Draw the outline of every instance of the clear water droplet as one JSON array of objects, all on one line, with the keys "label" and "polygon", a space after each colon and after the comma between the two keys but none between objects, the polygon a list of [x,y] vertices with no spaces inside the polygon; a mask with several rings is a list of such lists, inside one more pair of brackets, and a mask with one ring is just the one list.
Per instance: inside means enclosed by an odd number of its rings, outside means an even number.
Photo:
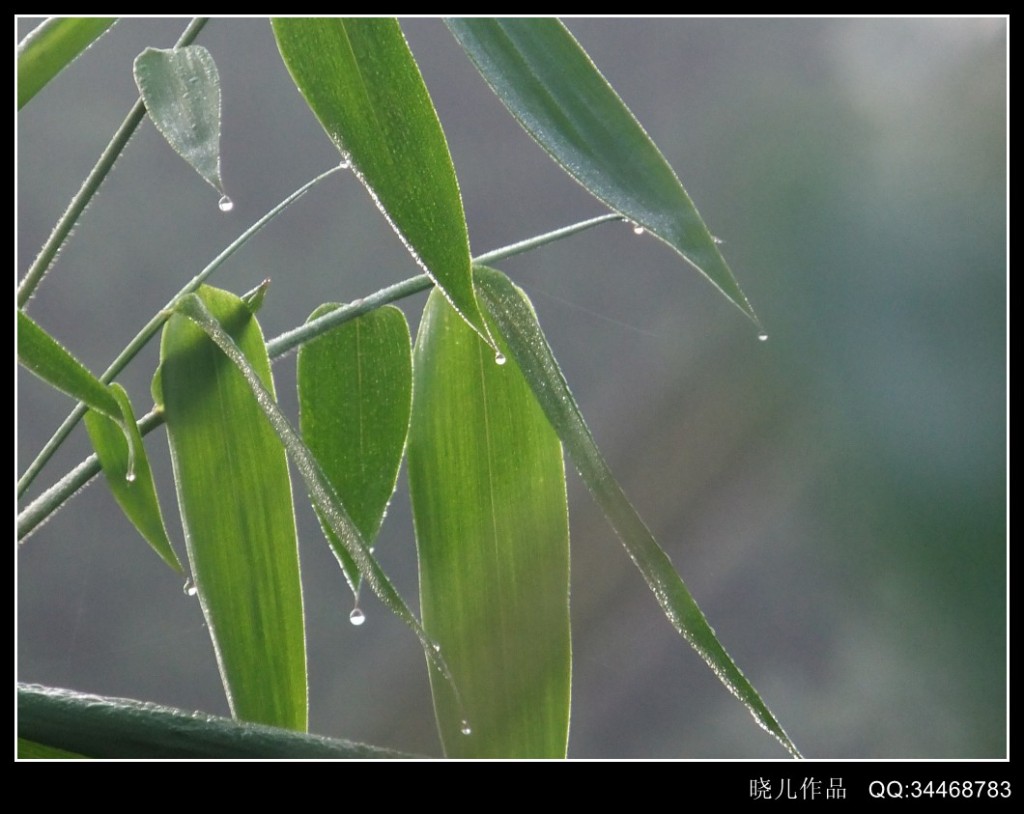
[{"label": "clear water droplet", "polygon": [[196,596],[198,590],[190,577],[186,579],[186,580],[183,586],[183,593],[187,596],[192,597]]},{"label": "clear water droplet", "polygon": [[767,333],[760,333],[758,337],[759,341],[763,341],[761,342],[767,341],[769,337]]},{"label": "clear water droplet", "polygon": [[724,243],[724,241],[720,238],[716,236],[712,236],[712,240],[716,245],[720,245]]},{"label": "clear water droplet", "polygon": [[218,201],[218,207],[221,212],[230,212],[234,208],[234,204],[231,198],[224,194]]},{"label": "clear water droplet", "polygon": [[364,613],[360,608],[356,607],[351,612],[349,618],[351,624],[355,626],[360,626],[364,623],[366,618]]},{"label": "clear water droplet", "polygon": [[639,235],[643,235],[645,232],[645,228],[638,224],[633,224],[633,230],[634,234]]},{"label": "clear water droplet", "polygon": [[432,644],[433,648],[436,652],[440,652],[441,650],[441,646],[439,643],[435,642]]},{"label": "clear water droplet", "polygon": [[125,475],[125,479],[127,483],[134,483],[136,479],[136,474],[133,466],[127,470]]},{"label": "clear water droplet", "polygon": [[472,733],[472,729],[469,724],[467,720],[463,719],[461,722],[460,729],[461,734],[467,736]]},{"label": "clear water droplet", "polygon": [[507,360],[506,356],[499,351],[495,356],[495,363],[500,366],[505,365]]}]

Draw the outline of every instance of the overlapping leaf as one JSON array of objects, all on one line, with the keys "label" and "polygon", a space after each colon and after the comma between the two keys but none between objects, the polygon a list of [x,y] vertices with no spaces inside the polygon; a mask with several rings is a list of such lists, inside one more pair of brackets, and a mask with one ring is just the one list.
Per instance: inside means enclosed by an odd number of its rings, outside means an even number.
[{"label": "overlapping leaf", "polygon": [[[189,559],[233,715],[242,720],[302,730],[307,726],[307,685],[303,607],[291,486],[284,450],[244,376],[198,326],[177,313],[166,324],[161,343],[160,387]],[[188,295],[208,308],[230,334],[264,388],[260,397],[273,401],[273,385],[262,333],[245,302],[230,293],[203,286],[198,294]]]},{"label": "overlapping leaf", "polygon": [[468,234],[456,176],[441,125],[417,66],[396,20],[386,19],[287,19],[275,19],[272,25],[282,57],[303,97],[412,254],[470,326],[493,346],[473,289]]},{"label": "overlapping leaf", "polygon": [[759,325],[758,319],[722,256],[715,241],[675,173],[648,135],[567,29],[558,20],[530,18],[504,19],[448,19],[448,26],[489,85],[524,128],[574,179],[613,209],[666,242],[711,281],[730,300]]},{"label": "overlapping leaf", "polygon": [[569,539],[564,469],[559,441],[536,402],[515,361],[499,364],[435,289],[428,301],[420,327],[415,354],[414,408],[409,447],[409,475],[419,556],[423,624],[441,646],[462,692],[464,708],[456,703],[446,683],[432,680],[436,714],[446,754],[451,757],[564,758],[568,734],[571,667],[569,612]]},{"label": "overlapping leaf", "polygon": [[[408,432],[412,395],[411,341],[404,313],[391,305],[342,324],[300,348],[297,365],[301,434],[366,543],[373,546],[396,484]],[[346,548],[321,517],[322,527],[354,591],[359,588],[359,573]],[[311,320],[337,309],[338,305],[324,304],[312,313]]]},{"label": "overlapping leaf", "polygon": [[352,521],[319,464],[277,405],[272,393],[264,382],[264,378],[218,319],[199,296],[191,294],[179,301],[175,312],[190,320],[211,339],[244,379],[261,410],[290,456],[303,479],[315,509],[345,547],[361,576],[385,605],[414,631],[430,664],[455,687],[453,678],[444,658],[380,567],[358,529]]},{"label": "overlapping leaf", "polygon": [[484,267],[476,267],[476,278],[482,301],[505,339],[511,357],[517,361],[537,400],[608,520],[622,540],[630,556],[640,570],[672,625],[708,664],[730,692],[745,704],[759,725],[778,739],[795,758],[800,754],[758,693],[729,656],[672,564],[625,496],[597,447],[561,372],[525,295],[501,273]]}]

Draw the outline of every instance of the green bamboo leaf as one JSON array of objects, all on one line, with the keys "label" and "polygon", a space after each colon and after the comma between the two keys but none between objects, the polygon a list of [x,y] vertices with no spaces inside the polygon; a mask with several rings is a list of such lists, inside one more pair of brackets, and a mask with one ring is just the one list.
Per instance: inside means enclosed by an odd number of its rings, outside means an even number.
[{"label": "green bamboo leaf", "polygon": [[[230,333],[197,295],[191,293],[180,300],[175,309],[177,313],[188,318],[211,339],[242,375],[264,414],[303,478],[314,507],[344,546],[361,575],[381,601],[412,629],[431,664],[452,684],[453,692],[457,693],[452,675],[436,644],[426,633],[377,562],[358,529],[352,521],[318,462],[277,405],[262,376],[235,342]],[[168,384],[165,371],[162,387],[166,400]]]},{"label": "green bamboo leaf", "polygon": [[272,25],[283,60],[306,101],[412,255],[474,330],[494,348],[473,289],[468,233],[456,175],[441,125],[417,65],[396,20],[386,19],[274,19]]},{"label": "green bamboo leaf", "polygon": [[212,186],[223,195],[219,205],[222,211],[230,211],[233,205],[225,193],[220,169],[221,92],[219,76],[215,62],[209,52],[203,46],[192,45],[173,49],[148,48],[136,57],[134,64],[135,80],[151,120],[168,143]]},{"label": "green bamboo leaf", "polygon": [[[390,305],[347,322],[302,346],[298,354],[297,371],[301,434],[366,543],[373,547],[396,483],[408,432],[412,398],[411,338],[403,311]],[[344,546],[321,516],[321,525],[354,592],[359,588],[359,572]],[[338,309],[340,305],[326,304],[313,311],[310,321]]]},{"label": "green bamboo leaf", "polygon": [[95,758],[116,759],[356,759],[411,758],[416,756],[347,741],[244,722],[127,699],[99,696],[63,689],[18,683],[18,732],[20,737],[46,746]]},{"label": "green bamboo leaf", "polygon": [[120,423],[123,419],[119,405],[109,388],[96,377],[54,338],[26,314],[18,309],[18,334],[17,341],[19,362],[44,381],[106,416]]},{"label": "green bamboo leaf", "polygon": [[738,284],[713,238],[672,168],[632,114],[567,29],[556,19],[474,19],[448,19],[447,25],[489,85],[527,132],[576,180],[592,194],[631,221],[655,235],[678,252],[760,327],[760,322]]},{"label": "green bamboo leaf", "polygon": [[[291,485],[284,451],[245,379],[205,333],[184,317],[175,313],[164,327],[161,345],[161,387],[179,504],[193,577],[212,638],[232,714],[242,720],[304,730],[307,724],[307,686],[303,607]],[[260,326],[242,300],[227,292],[205,286],[189,297],[205,303],[235,339],[264,388],[264,398],[274,399],[270,368]]]},{"label": "green bamboo leaf", "polygon": [[181,573],[183,568],[169,540],[163,520],[149,463],[127,394],[117,383],[111,385],[111,391],[121,406],[125,424],[134,442],[130,448],[121,424],[91,410],[84,417],[85,425],[115,499],[126,515],[159,556],[174,570]]},{"label": "green bamboo leaf", "polygon": [[571,667],[569,608],[569,548],[565,475],[560,444],[513,359],[500,366],[435,290],[428,300],[416,343],[413,417],[409,445],[409,477],[420,565],[420,590],[424,625],[440,644],[461,689],[471,733],[465,734],[462,713],[444,682],[432,681],[435,709],[445,750],[448,757],[507,758],[565,758],[568,734]]},{"label": "green bamboo leaf", "polygon": [[730,692],[745,704],[759,725],[778,739],[794,757],[801,757],[797,749],[755,689],[728,655],[671,562],[625,496],[596,445],[563,376],[524,293],[499,272],[478,265],[475,278],[481,299],[507,342],[510,356],[518,362],[537,400],[592,493],[650,587],[672,625],[708,664]]},{"label": "green bamboo leaf", "polygon": [[19,43],[17,50],[17,106],[19,110],[29,101],[52,79],[112,25],[117,19],[112,17],[72,18],[50,17],[38,26]]}]

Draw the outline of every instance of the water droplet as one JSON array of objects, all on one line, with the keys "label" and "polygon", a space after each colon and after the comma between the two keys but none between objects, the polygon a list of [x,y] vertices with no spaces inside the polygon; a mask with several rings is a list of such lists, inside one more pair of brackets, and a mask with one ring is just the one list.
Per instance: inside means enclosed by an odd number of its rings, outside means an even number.
[{"label": "water droplet", "polygon": [[724,241],[720,238],[716,236],[712,236],[712,239],[715,244],[720,245],[724,243]]},{"label": "water droplet", "polygon": [[463,719],[461,722],[460,729],[461,734],[468,736],[472,733],[472,729],[469,724],[467,720]]},{"label": "water droplet", "polygon": [[366,618],[364,613],[360,608],[356,607],[351,612],[349,618],[351,624],[355,626],[360,626],[364,623]]},{"label": "water droplet", "polygon": [[436,652],[440,652],[441,650],[441,646],[439,643],[435,642],[432,644],[433,648]]},{"label": "water droplet", "polygon": [[218,201],[218,207],[220,211],[226,213],[232,211],[234,204],[231,198],[224,194]]},{"label": "water droplet", "polygon": [[495,356],[495,360],[496,364],[500,366],[505,365],[507,360],[506,356],[499,351]]},{"label": "water droplet", "polygon": [[133,466],[127,470],[125,475],[125,479],[127,483],[134,483],[136,479],[136,474]]},{"label": "water droplet", "polygon": [[761,342],[767,341],[769,337],[767,333],[760,333],[758,337],[759,341],[763,341]]},{"label": "water droplet", "polygon": [[187,596],[192,597],[196,596],[198,590],[190,577],[186,579],[186,580],[183,586],[183,593]]},{"label": "water droplet", "polygon": [[643,226],[634,223],[633,230],[634,234],[638,235],[642,235],[646,232]]}]

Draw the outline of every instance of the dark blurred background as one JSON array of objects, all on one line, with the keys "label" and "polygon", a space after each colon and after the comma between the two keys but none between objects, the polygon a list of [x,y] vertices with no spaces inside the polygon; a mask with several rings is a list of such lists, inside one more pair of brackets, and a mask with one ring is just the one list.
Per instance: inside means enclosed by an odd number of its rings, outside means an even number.
[{"label": "dark blurred background", "polygon": [[[501,267],[527,290],[588,422],[624,487],[688,583],[723,642],[807,756],[841,758],[993,758],[1007,751],[1006,316],[1007,19],[569,20],[568,25],[676,169],[771,336],[761,344],[751,323],[661,242],[615,223],[509,261]],[[217,19],[199,36],[219,65],[223,89],[223,176],[235,210],[221,215],[215,193],[144,122],[29,307],[33,316],[99,373],[151,315],[241,231],[294,189],[340,159],[290,81],[265,20]],[[137,536],[101,483],[94,482],[17,549],[17,678],[217,713],[228,712],[198,603]],[[577,477],[570,475],[574,657],[571,757],[785,757],[674,631]],[[312,731],[439,756],[423,656],[412,634],[369,595],[363,628],[348,624],[351,597],[307,505],[298,505],[309,642]],[[511,119],[439,20],[417,19],[405,28],[448,135],[476,254],[603,212]],[[240,292],[272,277],[261,320],[268,338],[295,326],[323,301],[355,299],[418,271],[359,184],[347,172],[322,184],[244,247],[210,282]],[[147,46],[170,47],[188,21],[127,19],[116,26],[17,115],[17,274],[19,278],[135,99],[131,60]],[[72,406],[67,398],[18,373],[18,472],[22,471]],[[415,549],[403,477],[377,548],[406,598],[416,603]],[[163,430],[147,438],[172,536],[181,541]],[[120,377],[142,413],[157,355],[155,343]],[[88,453],[81,427],[33,486],[31,498]],[[294,356],[274,365],[280,399],[294,416]],[[424,297],[404,303],[414,329]],[[39,21],[21,19],[19,39]]]}]

